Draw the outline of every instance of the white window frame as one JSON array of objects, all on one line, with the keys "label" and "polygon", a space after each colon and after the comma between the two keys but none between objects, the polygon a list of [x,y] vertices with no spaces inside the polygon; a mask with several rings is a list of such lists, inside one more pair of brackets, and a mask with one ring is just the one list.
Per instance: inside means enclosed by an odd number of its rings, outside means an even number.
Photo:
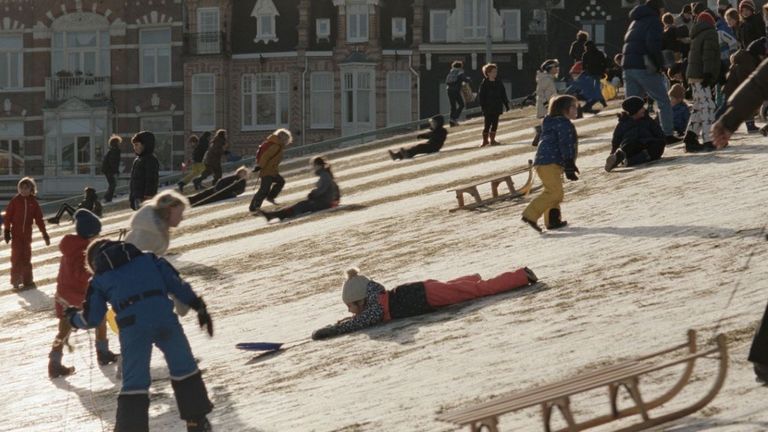
[{"label": "white window frame", "polygon": [[[6,142],[9,147],[8,152],[8,174],[0,174],[0,177],[5,177],[7,176],[12,178],[24,175],[25,169],[25,157],[24,152],[25,148],[24,127],[23,121],[9,121],[7,122],[0,122],[0,144]],[[13,162],[16,158],[20,157],[21,167],[20,171],[14,173],[13,166]],[[12,152],[12,144],[14,141],[18,142],[20,150],[20,155],[18,156]],[[3,149],[0,146],[0,151]]]},{"label": "white window frame", "polygon": [[[275,29],[276,20],[274,15],[258,15],[257,18],[257,28],[256,41],[264,41],[266,42],[276,40],[276,27]],[[269,30],[267,30],[265,23],[269,22]]]},{"label": "white window frame", "polygon": [[[219,7],[202,7],[197,9],[197,54],[215,54],[219,53],[221,49],[220,46],[221,31],[220,26],[220,11]],[[204,20],[202,15],[215,13],[215,29],[204,29],[203,26]]]},{"label": "white window frame", "polygon": [[[485,38],[488,24],[488,6],[487,2],[493,0],[463,0],[462,15],[463,20],[462,25],[462,33],[464,40],[479,40]],[[466,15],[466,6],[469,5],[472,12],[471,18]]]},{"label": "white window frame", "polygon": [[605,49],[605,45],[606,27],[607,22],[604,20],[588,20],[581,22],[583,30],[588,32],[590,35],[590,39],[594,41],[598,49],[603,50]]},{"label": "white window frame", "polygon": [[[342,135],[348,135],[373,130],[376,124],[376,76],[375,69],[371,67],[348,66],[341,69],[341,111],[342,117],[341,121]],[[363,113],[368,116],[368,121],[363,121],[358,117],[364,107]],[[361,99],[364,93],[368,100],[367,106],[362,104]]]},{"label": "white window frame", "polygon": [[[408,71],[391,71],[387,73],[387,90],[387,125],[389,126],[406,123],[412,121],[412,88],[411,73]],[[392,88],[393,80],[397,77],[407,77],[407,86],[404,88]],[[390,104],[397,95],[401,96],[406,95],[404,99],[408,103],[395,107],[391,106]],[[403,121],[394,121],[392,118],[393,111],[407,113],[407,120]]]},{"label": "white window frame", "polygon": [[[9,33],[0,33],[0,37],[5,38],[11,38],[18,39],[18,47],[0,48],[0,57],[5,57],[4,62],[6,66],[6,73],[8,78],[8,82],[0,82],[0,91],[10,89],[18,89],[23,87],[23,62],[24,58],[23,51],[23,34]],[[12,57],[16,57],[16,62],[17,64],[15,69],[16,79],[15,85],[11,84],[14,71]]]},{"label": "white window frame", "polygon": [[[190,108],[191,112],[191,125],[193,131],[203,131],[215,129],[216,125],[216,78],[214,74],[206,73],[201,74],[194,74],[191,78],[191,104]],[[196,113],[196,109],[199,109],[200,104],[196,103],[195,96],[207,96],[211,94],[212,114],[211,123],[199,124],[195,124]],[[212,80],[212,87],[210,91],[201,91],[195,87],[196,79],[202,79],[204,78]]]},{"label": "white window frame", "polygon": [[[500,14],[502,19],[502,23],[503,37],[504,41],[516,42],[521,40],[521,9],[501,9]],[[514,23],[514,27],[515,31],[514,34],[508,34],[507,29],[507,20],[511,19]]]},{"label": "white window frame", "polygon": [[[316,37],[318,41],[322,39],[330,40],[331,28],[331,22],[330,18],[317,18],[315,22]],[[323,28],[323,30],[320,29]]]},{"label": "white window frame", "polygon": [[[430,10],[430,42],[447,42],[448,36],[448,21],[450,14],[450,10],[440,10],[436,9],[434,10]],[[436,37],[435,32],[435,20],[437,15],[444,15],[445,27],[445,38],[440,38]]]},{"label": "white window frame", "polygon": [[[282,127],[287,127],[290,121],[290,75],[287,73],[263,73],[261,74],[243,74],[241,81],[241,130],[246,131],[270,130]],[[273,123],[258,124],[258,94],[274,94],[275,98],[275,116]],[[270,92],[260,91],[256,88],[256,84],[259,78],[270,77],[276,81],[274,85],[274,90]],[[288,115],[284,122],[280,119],[281,113],[284,109],[288,109]],[[281,95],[286,95],[287,99],[285,108],[282,104]],[[246,104],[249,104],[250,114],[250,118],[246,114]],[[286,83],[284,89],[280,89],[282,83]],[[246,85],[246,79],[251,81],[249,86]],[[250,120],[250,124],[246,124],[246,120]]]},{"label": "white window frame", "polygon": [[[51,43],[51,76],[57,76],[58,71],[64,71],[72,73],[74,75],[79,69],[69,65],[69,58],[71,53],[83,53],[91,51],[95,51],[95,65],[98,71],[92,75],[98,77],[107,77],[111,76],[110,50],[110,38],[109,31],[105,29],[97,30],[71,31],[63,31],[53,32]],[[96,33],[96,46],[92,48],[72,48],[68,47],[68,37],[70,33],[92,33]],[[58,52],[61,57],[61,69],[55,71],[54,62],[54,58]],[[55,47],[55,39],[60,37],[62,42],[62,47]],[[104,40],[108,41],[104,47]],[[84,76],[86,71],[81,71]]]},{"label": "white window frame", "polygon": [[[140,81],[141,85],[146,87],[167,85],[172,82],[172,29],[169,27],[152,27],[154,28],[141,29],[139,32],[140,50],[139,54],[140,62],[139,68],[140,72]],[[163,30],[167,31],[169,37],[167,43],[141,43],[142,35],[147,32],[158,31]],[[154,80],[150,80],[145,76],[144,69],[144,60],[146,51],[152,51],[154,58]],[[160,64],[159,49],[168,49],[168,54],[167,67],[168,73],[167,80],[161,81],[159,76]]]},{"label": "white window frame", "polygon": [[[334,110],[334,101],[335,97],[334,90],[334,72],[312,72],[310,75],[310,127],[313,129],[335,129]],[[326,78],[330,77],[330,88],[318,89],[315,83],[315,78],[322,76]],[[330,113],[330,122],[316,122],[315,113],[323,111]],[[321,95],[326,97],[320,99]]]},{"label": "white window frame", "polygon": [[392,37],[394,39],[406,39],[407,33],[407,21],[405,17],[392,17],[391,29]]},{"label": "white window frame", "polygon": [[[370,13],[369,6],[366,4],[353,4],[346,5],[347,40],[347,42],[354,43],[369,42],[370,27],[369,25]],[[353,23],[356,25],[353,27]]]}]

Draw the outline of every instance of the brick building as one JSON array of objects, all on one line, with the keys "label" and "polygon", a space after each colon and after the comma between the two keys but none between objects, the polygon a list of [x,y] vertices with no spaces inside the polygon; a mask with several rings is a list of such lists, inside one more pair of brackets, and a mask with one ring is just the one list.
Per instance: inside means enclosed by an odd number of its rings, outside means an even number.
[{"label": "brick building", "polygon": [[[80,192],[85,185],[106,186],[100,167],[109,136],[115,133],[127,138],[140,129],[154,130],[158,138],[156,152],[163,171],[169,171],[183,159],[184,106],[182,69],[171,66],[180,62],[183,43],[182,0],[63,0],[0,0],[0,184],[4,183],[3,196],[13,192],[16,180],[23,175],[38,177],[41,196],[46,198]],[[129,172],[133,153],[128,139],[124,144],[122,172]]]}]

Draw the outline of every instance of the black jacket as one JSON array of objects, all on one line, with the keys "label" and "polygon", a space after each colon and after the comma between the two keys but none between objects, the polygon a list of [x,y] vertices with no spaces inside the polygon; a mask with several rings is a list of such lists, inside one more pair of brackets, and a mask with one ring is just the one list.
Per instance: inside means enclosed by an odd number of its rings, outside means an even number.
[{"label": "black jacket", "polygon": [[435,129],[431,129],[428,131],[417,135],[417,138],[422,139],[428,139],[427,144],[433,148],[435,152],[440,150],[444,144],[447,137],[447,131],[444,127],[444,120],[441,114],[437,116],[433,117],[433,119],[437,124]]},{"label": "black jacket", "polygon": [[738,28],[737,37],[741,45],[741,48],[746,49],[751,42],[761,37],[766,36],[765,24],[762,17],[761,13],[757,12],[745,20],[743,20]]},{"label": "black jacket", "polygon": [[202,163],[205,155],[209,147],[209,140],[200,138],[193,150],[192,159],[193,163]]},{"label": "black jacket", "polygon": [[483,113],[487,115],[490,114],[500,114],[504,112],[504,108],[509,111],[509,101],[506,92],[506,90],[502,82],[498,80],[492,81],[486,79],[481,82],[477,97]]},{"label": "black jacket", "polygon": [[159,161],[154,155],[154,143],[145,145],[144,151],[135,158],[132,168],[129,187],[131,203],[134,199],[154,196],[157,192],[159,179]]},{"label": "black jacket", "polygon": [[77,209],[86,209],[90,211],[99,217],[102,217],[102,206],[98,199],[90,199],[86,198],[78,204]]},{"label": "black jacket", "polygon": [[215,184],[214,188],[218,192],[226,189],[229,194],[233,197],[237,196],[245,192],[246,186],[246,181],[240,178],[236,175],[226,176],[222,178]]},{"label": "black jacket", "polygon": [[582,66],[584,71],[589,75],[600,78],[604,75],[607,68],[607,62],[605,54],[597,48],[590,48],[585,51],[582,57]]},{"label": "black jacket", "polygon": [[645,144],[658,140],[663,140],[665,135],[659,124],[647,114],[642,119],[636,120],[625,113],[620,115],[618,123],[614,131],[612,141],[612,149],[611,153],[613,153],[625,142],[635,142]]},{"label": "black jacket", "polygon": [[582,61],[582,57],[585,51],[585,46],[586,40],[580,40],[578,39],[571,43],[569,54],[570,58],[575,61],[573,62]]},{"label": "black jacket", "polygon": [[119,173],[119,167],[121,159],[121,152],[119,148],[115,147],[111,147],[107,153],[104,157],[102,163],[102,172],[107,175],[113,175]]}]

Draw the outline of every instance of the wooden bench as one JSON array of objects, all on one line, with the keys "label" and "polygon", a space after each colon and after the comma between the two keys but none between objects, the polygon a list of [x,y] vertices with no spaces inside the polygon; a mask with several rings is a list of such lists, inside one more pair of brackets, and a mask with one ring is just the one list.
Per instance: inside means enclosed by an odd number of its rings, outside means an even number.
[{"label": "wooden bench", "polygon": [[[714,399],[725,381],[728,359],[725,335],[718,335],[715,348],[697,353],[695,330],[688,330],[688,342],[665,350],[586,373],[555,383],[499,397],[486,402],[451,411],[438,415],[439,420],[470,427],[471,432],[489,431],[498,432],[498,416],[534,406],[541,406],[544,431],[551,432],[552,413],[556,407],[561,413],[567,426],[557,432],[576,432],[602,425],[625,417],[640,415],[640,421],[617,430],[625,432],[638,431],[687,416],[701,409]],[[719,367],[715,383],[707,394],[694,404],[659,416],[652,416],[651,411],[674,398],[689,382],[692,376],[696,360],[717,354]],[[601,387],[607,387],[611,413],[578,422],[570,409],[570,397]],[[654,399],[647,401],[642,398],[639,386],[641,376],[677,365],[686,365],[682,376],[671,389]],[[619,409],[617,402],[619,392],[622,387],[626,389],[635,406]],[[688,352],[663,362],[659,357],[683,350]]]},{"label": "wooden bench", "polygon": [[[519,168],[503,175],[488,178],[447,191],[455,193],[459,206],[448,211],[452,212],[463,209],[469,210],[496,202],[508,199],[525,196],[531,191],[533,182],[533,160],[528,160],[527,166]],[[490,183],[491,189],[491,198],[482,199],[478,190],[478,186],[484,185]],[[527,173],[528,177],[524,185],[516,189],[512,176]],[[465,204],[464,193],[474,198],[475,202]],[[499,186],[502,184],[506,185],[508,192],[503,194],[499,194]]]}]

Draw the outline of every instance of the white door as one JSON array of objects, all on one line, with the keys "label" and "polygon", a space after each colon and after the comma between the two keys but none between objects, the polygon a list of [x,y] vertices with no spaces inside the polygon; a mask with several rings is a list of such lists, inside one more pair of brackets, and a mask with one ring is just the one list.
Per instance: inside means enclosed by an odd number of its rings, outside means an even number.
[{"label": "white door", "polygon": [[375,95],[374,70],[350,70],[342,72],[342,136],[353,135],[373,130],[375,126]]},{"label": "white door", "polygon": [[198,47],[197,54],[214,54],[219,53],[220,48],[219,11],[218,7],[198,8],[198,24],[197,29],[198,31],[197,40]]}]

